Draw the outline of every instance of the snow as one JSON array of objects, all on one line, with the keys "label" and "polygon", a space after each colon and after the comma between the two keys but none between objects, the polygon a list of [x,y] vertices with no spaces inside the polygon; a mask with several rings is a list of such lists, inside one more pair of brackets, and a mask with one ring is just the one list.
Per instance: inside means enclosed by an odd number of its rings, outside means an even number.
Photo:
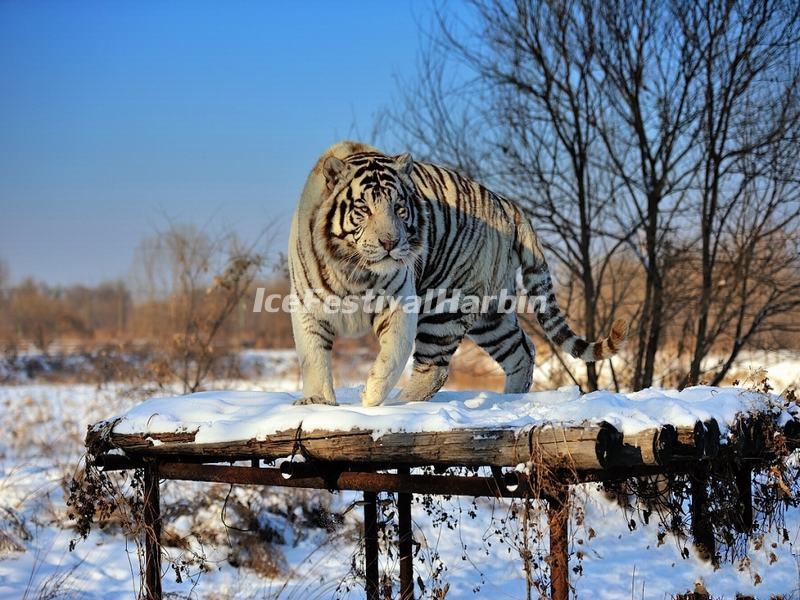
[{"label": "snow", "polygon": [[240,440],[261,439],[280,431],[294,430],[301,426],[305,430],[349,431],[355,429],[372,431],[375,439],[388,432],[438,432],[456,429],[497,428],[519,429],[547,424],[598,424],[605,421],[628,435],[667,424],[691,427],[699,420],[717,419],[723,433],[742,413],[769,412],[783,422],[791,417],[778,407],[777,397],[737,388],[698,386],[679,391],[652,388],[628,394],[599,391],[582,395],[577,387],[567,387],[556,390],[513,395],[487,392],[441,391],[428,402],[401,404],[391,401],[376,407],[362,407],[359,399],[360,387],[337,390],[338,406],[314,405],[293,406],[293,401],[301,396],[296,392],[207,391],[184,396],[152,398],[120,415],[113,431],[123,434],[138,433],[150,434],[196,431],[195,443],[216,443]]},{"label": "snow", "polygon": [[[276,376],[292,355],[254,355],[252,361],[271,365],[259,379],[224,382],[229,387],[264,390],[259,392],[207,392],[198,396],[143,399],[120,385],[0,385],[0,534],[10,534],[22,550],[0,549],[0,598],[46,597],[40,592],[58,587],[59,597],[87,600],[121,600],[136,597],[138,566],[136,546],[113,526],[96,530],[71,553],[67,545],[74,536],[64,503],[64,479],[73,476],[81,456],[86,425],[115,414],[127,416],[118,428],[150,420],[150,431],[161,432],[163,427],[199,427],[206,437],[266,435],[275,429],[296,426],[364,426],[386,431],[458,426],[486,419],[485,427],[505,422],[509,427],[554,420],[569,422],[603,419],[630,433],[666,420],[688,424],[713,414],[724,428],[739,411],[768,409],[769,398],[737,388],[694,388],[680,392],[654,389],[626,396],[602,392],[581,397],[571,388],[512,397],[480,392],[442,392],[430,403],[403,406],[393,404],[367,409],[358,406],[358,389],[340,390],[341,407],[292,407],[298,384],[296,373]],[[311,497],[308,491],[234,486],[225,519],[231,525],[233,505],[253,505],[284,534],[285,542],[274,547],[284,555],[289,569],[271,578],[228,562],[235,532],[222,525],[222,504],[230,486],[168,480],[161,487],[166,527],[202,543],[212,570],[179,585],[170,571],[163,578],[165,594],[194,598],[364,598],[360,580],[351,581],[351,591],[335,594],[336,585],[349,576],[351,558],[356,554],[361,523],[360,494],[316,492],[332,512],[342,515],[344,524],[330,531],[311,527],[297,530],[294,521],[300,499]],[[570,552],[584,552],[582,561],[572,555],[570,564],[583,570],[570,576],[577,598],[661,600],[691,589],[700,578],[714,597],[735,598],[737,592],[763,598],[781,594],[789,598],[800,598],[800,508],[786,506],[787,543],[778,530],[748,544],[748,561],[713,568],[690,551],[687,559],[680,554],[688,543],[668,536],[659,546],[655,521],[628,529],[629,516],[592,484],[573,487],[577,502],[571,525]],[[414,570],[431,589],[431,557],[437,555],[447,568],[441,579],[451,585],[447,599],[524,598],[525,579],[517,547],[510,547],[495,531],[511,509],[507,500],[479,499],[476,518],[470,518],[471,499],[443,500],[440,509],[457,519],[455,530],[435,523],[415,497],[413,512],[414,537],[420,548]],[[397,574],[397,559],[382,553],[381,570]],[[534,552],[547,546],[547,536],[532,540]],[[797,361],[785,363],[786,375],[800,372]],[[771,407],[779,421],[790,416]],[[174,556],[180,551],[169,545],[166,552]],[[518,527],[518,520],[504,527]]]}]

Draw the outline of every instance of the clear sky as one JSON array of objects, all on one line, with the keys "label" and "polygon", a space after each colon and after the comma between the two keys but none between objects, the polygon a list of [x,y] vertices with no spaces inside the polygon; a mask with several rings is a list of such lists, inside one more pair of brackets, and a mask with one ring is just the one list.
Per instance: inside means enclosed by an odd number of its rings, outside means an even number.
[{"label": "clear sky", "polygon": [[423,0],[366,2],[0,2],[0,260],[6,261],[14,282],[28,275],[54,284],[89,283],[127,276],[137,242],[169,219],[212,229],[228,227],[250,238],[269,223],[275,223],[284,244],[294,203],[310,168],[324,147],[344,137],[368,139],[377,112],[390,105],[398,89],[395,76],[412,77],[420,44],[419,23],[425,23],[431,6]]}]

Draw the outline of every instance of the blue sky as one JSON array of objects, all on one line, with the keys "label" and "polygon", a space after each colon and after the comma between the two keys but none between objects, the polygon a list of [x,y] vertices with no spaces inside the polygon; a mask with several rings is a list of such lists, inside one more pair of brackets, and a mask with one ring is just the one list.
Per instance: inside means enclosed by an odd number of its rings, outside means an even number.
[{"label": "blue sky", "polygon": [[248,239],[272,222],[278,228],[279,246],[285,241],[293,206],[309,169],[325,146],[343,138],[369,138],[377,112],[390,105],[398,90],[396,76],[413,77],[420,43],[419,25],[429,22],[430,4],[422,0],[387,2],[95,2],[0,2],[0,259],[8,264],[14,282],[28,275],[55,284],[90,283],[127,276],[137,242],[170,219],[211,229],[232,228]]}]

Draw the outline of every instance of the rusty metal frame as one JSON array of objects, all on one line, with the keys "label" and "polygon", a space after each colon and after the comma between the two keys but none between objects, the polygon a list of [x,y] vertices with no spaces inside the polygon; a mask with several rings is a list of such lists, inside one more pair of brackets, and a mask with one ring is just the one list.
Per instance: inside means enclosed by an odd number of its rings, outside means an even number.
[{"label": "rusty metal frame", "polygon": [[143,509],[145,568],[143,584],[143,596],[148,600],[158,600],[162,599],[161,574],[161,523],[159,477],[159,464],[154,461],[146,461],[144,468],[144,500]]},{"label": "rusty metal frame", "polygon": [[[414,596],[413,563],[413,540],[411,510],[412,494],[408,492],[399,492],[397,501],[398,509],[398,520],[399,538],[398,545],[400,561],[400,600],[413,600]],[[411,477],[409,468],[397,468],[397,476]]]},{"label": "rusty metal frame", "polygon": [[[112,453],[97,457],[97,464],[108,471],[144,468],[145,572],[143,576],[143,596],[149,600],[161,600],[161,524],[159,480],[184,480],[219,483],[317,489],[332,491],[347,490],[363,492],[364,510],[365,589],[367,600],[379,600],[379,554],[377,534],[377,493],[394,492],[398,494],[400,577],[400,599],[414,599],[412,520],[411,509],[413,494],[449,495],[475,497],[516,498],[541,498],[533,481],[524,473],[494,469],[491,476],[474,476],[411,474],[408,468],[397,468],[395,473],[375,471],[382,466],[341,463],[282,463],[280,467],[262,467],[259,459],[255,457],[243,464],[202,464],[194,457],[186,462],[176,462],[174,458],[131,458]],[[582,472],[579,478],[565,479],[560,489],[547,497],[550,535],[551,596],[553,600],[569,600],[569,484],[588,481],[610,481],[663,473],[688,473],[692,478],[693,531],[696,542],[713,551],[713,532],[710,537],[705,522],[707,467],[694,460],[662,466],[610,469]],[[751,497],[749,493],[750,464],[742,464],[738,479],[743,513],[743,525],[752,520]]]},{"label": "rusty metal frame", "polygon": [[363,496],[364,504],[364,539],[365,561],[365,584],[367,600],[379,600],[379,556],[378,539],[377,516],[377,494],[374,492],[364,492]]},{"label": "rusty metal frame", "polygon": [[569,551],[568,547],[570,507],[568,486],[563,486],[547,499],[548,510],[549,544],[550,582],[552,600],[568,600],[570,587],[569,582]]}]

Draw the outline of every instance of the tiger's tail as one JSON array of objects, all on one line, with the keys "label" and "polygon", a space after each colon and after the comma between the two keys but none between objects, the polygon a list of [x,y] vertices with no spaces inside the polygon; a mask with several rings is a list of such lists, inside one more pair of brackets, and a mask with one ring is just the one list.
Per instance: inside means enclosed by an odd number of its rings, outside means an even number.
[{"label": "tiger's tail", "polygon": [[615,320],[607,337],[593,342],[589,342],[574,332],[567,322],[565,316],[557,302],[550,272],[536,235],[527,218],[517,210],[515,217],[517,229],[518,251],[522,267],[522,278],[524,287],[530,297],[540,298],[537,308],[537,319],[549,339],[567,353],[586,362],[593,362],[608,358],[616,354],[628,337],[629,330],[628,323],[623,319]]}]

